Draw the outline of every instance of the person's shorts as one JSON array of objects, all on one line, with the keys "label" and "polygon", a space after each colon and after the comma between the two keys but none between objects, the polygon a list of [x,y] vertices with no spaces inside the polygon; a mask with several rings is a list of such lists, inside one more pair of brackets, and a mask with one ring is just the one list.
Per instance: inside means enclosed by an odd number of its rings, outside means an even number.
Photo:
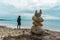
[{"label": "person's shorts", "polygon": [[18,23],[18,25],[21,25],[21,23]]}]

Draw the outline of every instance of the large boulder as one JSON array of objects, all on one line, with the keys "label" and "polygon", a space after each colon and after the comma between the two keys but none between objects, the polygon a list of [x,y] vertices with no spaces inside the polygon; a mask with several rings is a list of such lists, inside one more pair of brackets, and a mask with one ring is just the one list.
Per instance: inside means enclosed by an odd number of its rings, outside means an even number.
[{"label": "large boulder", "polygon": [[34,26],[31,28],[31,32],[35,33],[36,34],[41,34],[45,31],[41,28],[43,27],[37,26],[38,27]]}]

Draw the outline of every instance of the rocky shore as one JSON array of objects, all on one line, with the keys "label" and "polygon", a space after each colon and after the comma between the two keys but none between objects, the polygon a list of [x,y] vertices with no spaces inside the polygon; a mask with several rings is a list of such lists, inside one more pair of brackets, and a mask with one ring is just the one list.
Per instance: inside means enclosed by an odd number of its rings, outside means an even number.
[{"label": "rocky shore", "polygon": [[0,26],[0,40],[60,40],[60,32],[50,31],[51,30],[46,30],[41,34],[43,35],[37,35],[31,34],[30,29],[14,29],[3,26]]}]

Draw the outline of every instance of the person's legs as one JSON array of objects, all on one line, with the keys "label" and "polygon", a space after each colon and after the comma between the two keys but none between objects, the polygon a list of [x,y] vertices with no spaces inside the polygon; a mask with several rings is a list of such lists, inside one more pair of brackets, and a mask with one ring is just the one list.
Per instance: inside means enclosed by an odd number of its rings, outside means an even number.
[{"label": "person's legs", "polygon": [[19,28],[20,30],[20,26],[19,24]]},{"label": "person's legs", "polygon": [[18,26],[17,24],[17,28],[18,30]]}]

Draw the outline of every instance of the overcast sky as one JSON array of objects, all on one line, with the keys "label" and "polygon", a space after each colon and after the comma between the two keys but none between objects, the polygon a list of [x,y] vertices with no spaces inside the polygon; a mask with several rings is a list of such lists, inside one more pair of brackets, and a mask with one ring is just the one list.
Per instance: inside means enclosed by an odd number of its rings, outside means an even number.
[{"label": "overcast sky", "polygon": [[56,20],[56,19],[60,20],[60,0],[0,0],[0,19],[3,18],[17,18],[18,15],[21,15],[22,17],[22,19],[31,19],[34,14],[34,11],[36,10],[40,11],[38,10],[42,9],[42,17],[45,19],[52,19]]}]

